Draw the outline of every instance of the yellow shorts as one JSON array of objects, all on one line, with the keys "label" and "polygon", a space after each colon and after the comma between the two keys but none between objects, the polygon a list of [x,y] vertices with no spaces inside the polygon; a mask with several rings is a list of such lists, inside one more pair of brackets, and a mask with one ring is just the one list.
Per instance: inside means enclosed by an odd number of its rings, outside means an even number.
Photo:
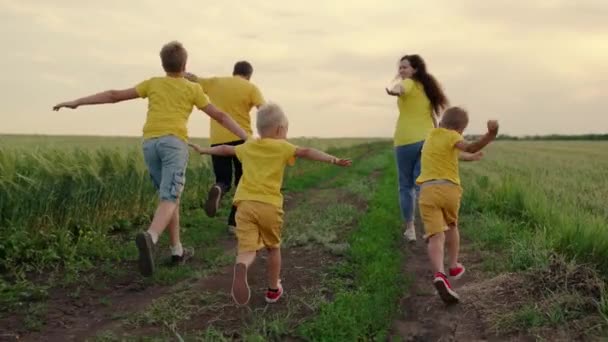
[{"label": "yellow shorts", "polygon": [[280,248],[281,234],[283,222],[283,210],[273,205],[261,202],[253,201],[241,201],[237,204],[236,223],[236,234],[238,241],[238,253],[256,251],[262,248]]},{"label": "yellow shorts", "polygon": [[421,186],[419,201],[420,214],[424,223],[425,233],[424,238],[427,239],[434,235],[449,230],[448,226],[456,225],[458,220],[458,215],[462,193],[462,188],[458,185],[450,183],[439,183],[437,184],[430,184]]}]

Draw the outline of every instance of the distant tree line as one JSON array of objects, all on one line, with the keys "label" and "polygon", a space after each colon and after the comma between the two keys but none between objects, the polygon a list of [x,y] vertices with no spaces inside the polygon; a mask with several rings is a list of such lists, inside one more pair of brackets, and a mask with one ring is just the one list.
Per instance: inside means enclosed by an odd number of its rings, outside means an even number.
[{"label": "distant tree line", "polygon": [[[500,134],[497,136],[497,140],[518,141],[531,141],[537,140],[541,141],[546,140],[555,140],[578,141],[601,141],[608,140],[608,134],[592,134],[570,135],[550,134],[552,135],[535,135],[517,136],[513,136],[504,134]],[[467,135],[466,138],[468,140],[473,140],[479,137],[479,135]]]}]

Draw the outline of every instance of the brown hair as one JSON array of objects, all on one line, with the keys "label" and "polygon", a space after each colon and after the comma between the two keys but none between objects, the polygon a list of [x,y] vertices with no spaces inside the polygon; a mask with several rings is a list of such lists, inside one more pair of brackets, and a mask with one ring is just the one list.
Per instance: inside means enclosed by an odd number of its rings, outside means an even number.
[{"label": "brown hair", "polygon": [[245,77],[251,77],[251,76],[253,72],[253,68],[251,64],[247,61],[237,61],[239,62],[235,63],[233,71],[233,75],[237,75]]},{"label": "brown hair", "polygon": [[407,60],[412,68],[416,69],[416,71],[411,78],[422,84],[425,93],[429,100],[430,100],[433,112],[437,115],[448,105],[448,100],[439,83],[432,74],[428,73],[425,63],[421,56],[416,54],[412,55],[406,55],[401,58],[400,61]]},{"label": "brown hair", "polygon": [[456,130],[463,131],[468,124],[469,119],[468,114],[466,110],[460,107],[450,107],[445,111],[443,115],[440,123],[440,127]]},{"label": "brown hair", "polygon": [[160,52],[160,56],[162,63],[163,68],[166,72],[175,73],[184,71],[187,59],[187,51],[179,41],[173,41],[168,43],[163,46]]}]

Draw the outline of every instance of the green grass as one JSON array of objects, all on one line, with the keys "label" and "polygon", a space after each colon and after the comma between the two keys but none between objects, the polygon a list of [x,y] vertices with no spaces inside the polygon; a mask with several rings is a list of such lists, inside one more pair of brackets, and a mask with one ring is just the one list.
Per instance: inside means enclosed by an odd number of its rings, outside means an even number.
[{"label": "green grass", "polygon": [[[107,271],[108,276],[121,276],[120,268],[115,264],[136,258],[136,250],[131,240],[135,233],[149,224],[156,202],[156,196],[145,167],[137,139],[125,138],[120,139],[72,137],[43,137],[1,136],[0,141],[0,238],[0,289],[2,308],[0,315],[43,298],[47,288],[59,285],[65,286],[78,281],[95,267],[97,273]],[[200,208],[202,199],[213,180],[209,159],[192,155],[187,172],[187,185],[182,198],[182,223],[184,244],[197,247],[200,258],[206,259],[208,272],[231,261],[214,244],[225,232],[225,222],[204,217]],[[301,190],[336,176],[342,171],[333,166],[300,161],[297,166],[287,170],[285,183],[287,190]],[[191,267],[173,269],[161,267],[151,282],[163,285],[171,284],[188,277],[201,277],[206,274]],[[347,146],[357,140],[304,140],[300,141],[329,148],[331,152],[357,157],[367,150],[367,146],[335,148],[331,146]],[[164,236],[159,245],[161,251],[169,250]],[[222,217],[226,216],[229,205],[224,205]],[[37,280],[35,285],[30,281],[34,276]],[[161,258],[169,256],[161,252]]]},{"label": "green grass", "polygon": [[[462,164],[463,185],[465,189],[461,209],[462,235],[472,241],[476,248],[488,255],[483,265],[485,270],[495,273],[508,271],[523,272],[543,272],[551,276],[562,277],[566,275],[552,273],[551,268],[552,259],[557,255],[579,268],[583,264],[594,269],[600,280],[592,282],[591,286],[604,289],[608,271],[608,213],[603,198],[608,191],[608,185],[601,173],[608,165],[608,145],[604,142],[551,142],[499,142],[489,148],[483,162]],[[525,306],[514,312],[506,313],[498,323],[502,327],[512,327],[522,329],[548,325],[555,326],[576,318],[583,313],[590,314],[588,305],[590,293],[580,293],[572,298],[572,290],[559,290],[540,300],[552,300],[555,305]],[[596,311],[606,315],[606,291],[600,297],[591,299],[597,301]]]},{"label": "green grass", "polygon": [[397,300],[404,288],[404,278],[401,272],[402,255],[399,249],[400,233],[400,220],[398,215],[395,168],[388,166],[393,163],[392,155],[383,154],[384,160],[381,167],[385,172],[373,197],[369,210],[359,223],[357,230],[353,232],[349,238],[350,248],[347,253],[347,261],[335,268],[336,275],[343,276],[346,280],[333,279],[333,286],[341,289],[332,302],[321,306],[319,314],[299,328],[299,334],[306,339],[321,341],[349,341],[375,339],[380,340],[385,339],[391,319],[397,310]]}]

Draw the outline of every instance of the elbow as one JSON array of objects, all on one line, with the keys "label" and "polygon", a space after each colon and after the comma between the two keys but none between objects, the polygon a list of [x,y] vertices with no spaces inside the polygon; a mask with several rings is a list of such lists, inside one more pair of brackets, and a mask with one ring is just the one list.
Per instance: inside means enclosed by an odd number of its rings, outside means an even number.
[{"label": "elbow", "polygon": [[311,152],[311,149],[309,148],[298,148],[297,155],[297,157],[301,157],[305,158],[309,156]]}]

